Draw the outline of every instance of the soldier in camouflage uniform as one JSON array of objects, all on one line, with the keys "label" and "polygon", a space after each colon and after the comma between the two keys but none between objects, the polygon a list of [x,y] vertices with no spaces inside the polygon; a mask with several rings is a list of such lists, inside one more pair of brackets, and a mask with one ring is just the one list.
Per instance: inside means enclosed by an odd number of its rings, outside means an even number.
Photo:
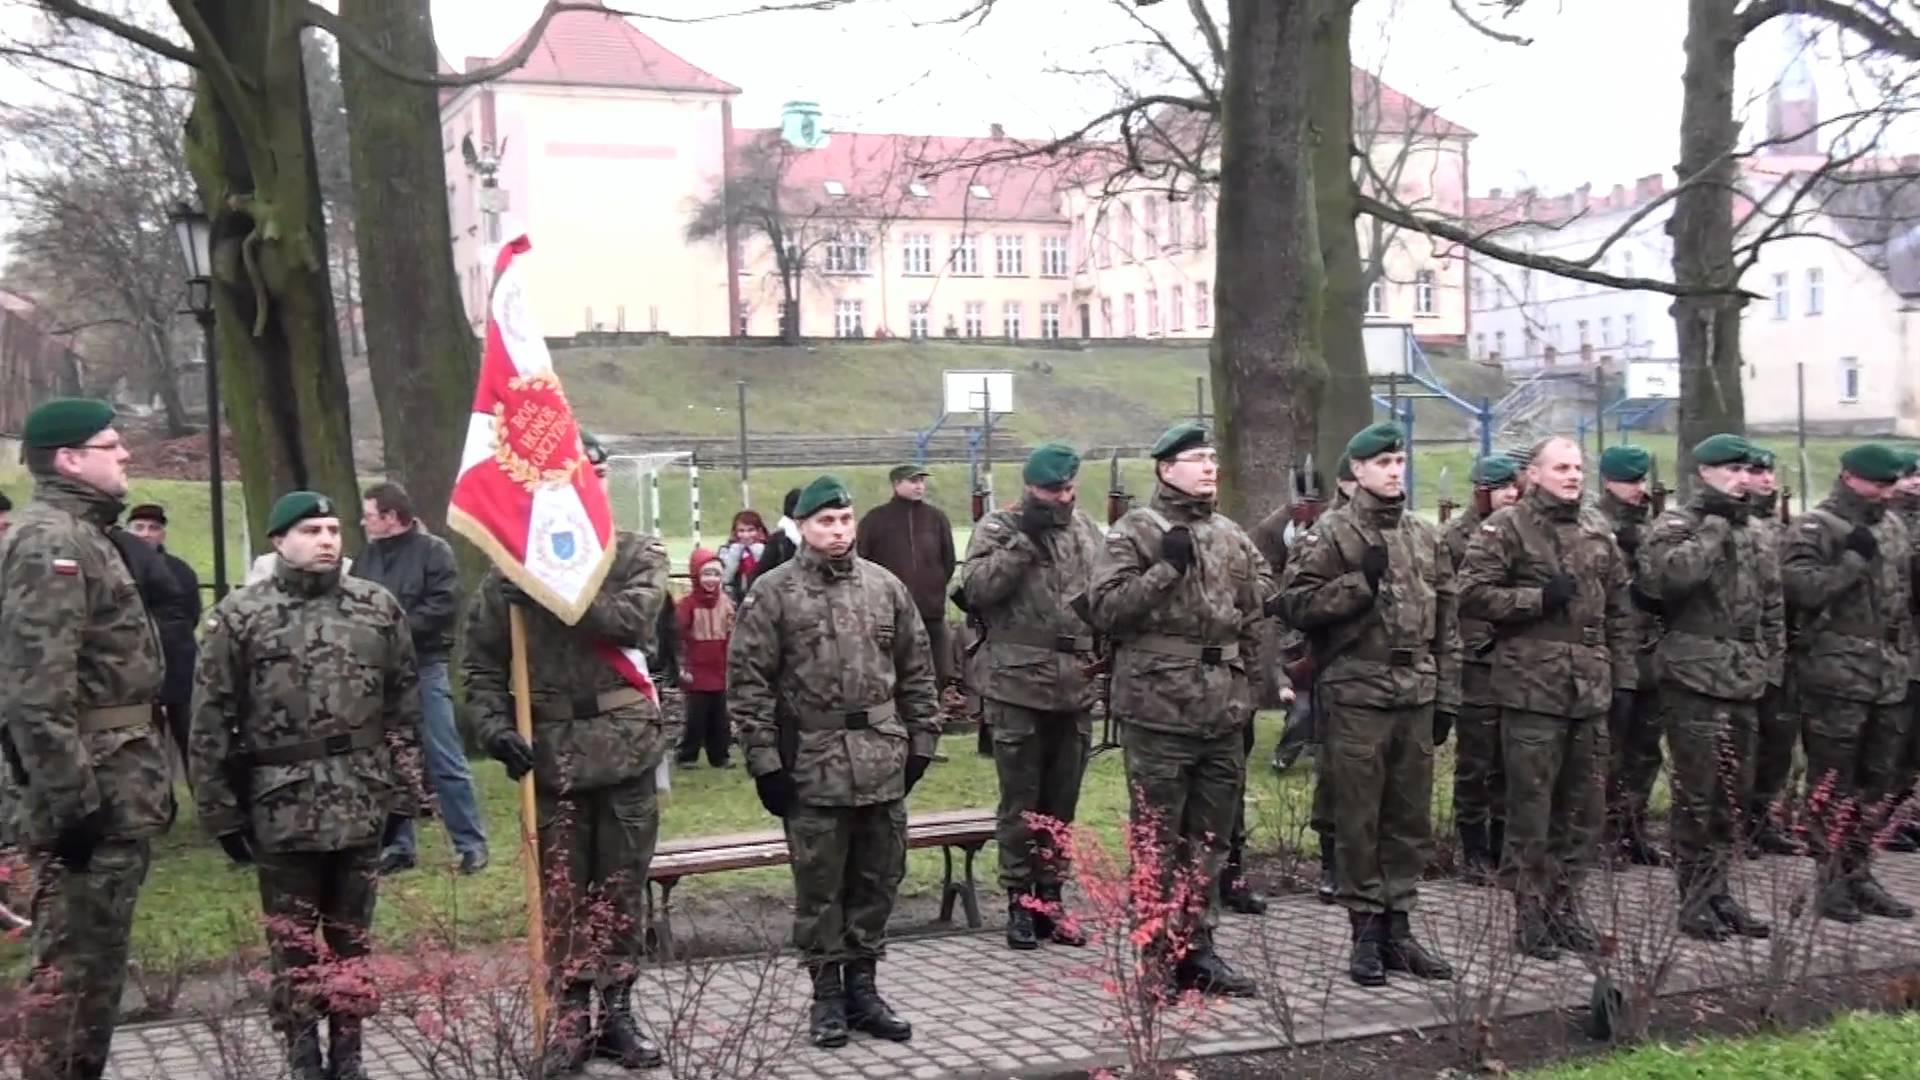
[{"label": "soldier in camouflage uniform", "polygon": [[[422,779],[419,683],[406,615],[390,592],[375,583],[341,575],[339,518],[333,503],[317,493],[297,491],[278,499],[267,520],[268,534],[279,555],[270,581],[231,594],[206,618],[194,686],[188,761],[200,822],[238,864],[255,864],[272,959],[271,1018],[286,1040],[293,1080],[363,1080],[360,1025],[373,1002],[344,1002],[324,988],[329,964],[367,955],[381,850],[414,815]],[[319,1019],[328,1019],[330,1047],[324,1071],[317,1032]]]},{"label": "soldier in camouflage uniform", "polygon": [[1054,846],[1030,832],[1026,815],[1035,814],[1068,824],[1073,821],[1090,746],[1094,656],[1092,630],[1073,609],[1076,602],[1084,606],[1102,541],[1101,529],[1074,508],[1080,457],[1068,447],[1049,443],[1034,450],[1022,470],[1026,490],[1017,510],[997,510],[976,525],[960,573],[959,595],[971,615],[985,626],[984,644],[975,655],[984,674],[982,694],[993,739],[1000,790],[998,841],[1001,884],[1008,892],[1007,945],[1020,951],[1035,948],[1041,939],[1081,946],[1087,941],[1060,911],[1065,861],[1041,854]]},{"label": "soldier in camouflage uniform", "polygon": [[[1462,644],[1461,707],[1459,712],[1453,802],[1464,879],[1487,885],[1495,880],[1506,827],[1504,758],[1489,655],[1494,645],[1493,627],[1484,621],[1461,616],[1459,622]],[[1460,570],[1470,541],[1490,514],[1512,505],[1519,498],[1518,471],[1512,460],[1498,454],[1476,462],[1472,474],[1473,504],[1447,524],[1443,538],[1456,574]]]},{"label": "soldier in camouflage uniform", "polygon": [[1905,703],[1911,673],[1907,639],[1911,632],[1911,542],[1904,524],[1885,510],[1905,463],[1889,446],[1867,444],[1850,449],[1841,457],[1841,475],[1831,495],[1787,530],[1782,542],[1780,571],[1790,618],[1798,630],[1791,653],[1796,698],[1804,726],[1813,822],[1809,838],[1822,867],[1821,915],[1843,923],[1859,922],[1865,914],[1910,919],[1914,908],[1889,894],[1871,874],[1872,840],[1884,822],[1884,810],[1903,779],[1902,758],[1909,718]]},{"label": "soldier in camouflage uniform", "polygon": [[[1798,855],[1800,848],[1774,818],[1775,805],[1786,790],[1801,729],[1799,710],[1789,702],[1786,677],[1787,635],[1783,616],[1780,636],[1767,642],[1767,688],[1758,706],[1752,793],[1745,805],[1750,836],[1747,858],[1758,858],[1762,853]],[[1780,589],[1780,548],[1785,528],[1773,453],[1756,445],[1750,453],[1748,471],[1748,500],[1751,506],[1750,531],[1776,591]],[[1778,597],[1784,616],[1785,604],[1783,595]]]},{"label": "soldier in camouflage uniform", "polygon": [[[1253,712],[1249,676],[1253,647],[1273,586],[1267,565],[1238,525],[1216,513],[1218,460],[1203,426],[1182,423],[1162,435],[1153,448],[1157,481],[1151,503],[1130,511],[1109,529],[1092,588],[1093,622],[1113,642],[1112,707],[1119,722],[1135,822],[1150,821],[1161,833],[1170,871],[1197,861],[1210,888],[1193,925],[1174,928],[1177,935],[1192,931],[1188,951],[1170,974],[1179,987],[1232,996],[1251,996],[1254,982],[1236,973],[1215,950],[1212,931],[1217,922],[1215,891],[1243,795],[1246,754],[1244,732]],[[1150,948],[1165,949],[1164,937]]]},{"label": "soldier in camouflage uniform", "polygon": [[[1607,841],[1615,855],[1639,866],[1665,866],[1666,854],[1645,836],[1645,818],[1652,787],[1662,763],[1662,723],[1654,661],[1662,626],[1656,604],[1647,602],[1651,592],[1636,582],[1630,586],[1637,640],[1636,690],[1631,698],[1615,698],[1619,708],[1609,708],[1608,725],[1610,756],[1607,783]],[[1619,445],[1605,448],[1599,460],[1602,487],[1596,506],[1614,537],[1633,573],[1647,531],[1651,508],[1648,478],[1653,463],[1650,454],[1639,446]]]},{"label": "soldier in camouflage uniform", "polygon": [[1349,505],[1327,513],[1291,555],[1279,596],[1282,617],[1311,636],[1320,665],[1316,686],[1330,730],[1325,743],[1337,823],[1339,900],[1349,911],[1353,942],[1349,975],[1362,986],[1385,985],[1389,969],[1428,979],[1450,979],[1452,968],[1425,950],[1410,933],[1410,913],[1430,850],[1433,751],[1459,711],[1461,649],[1451,561],[1438,528],[1404,511],[1405,436],[1397,424],[1383,423],[1364,429],[1348,441],[1347,454],[1359,485]]},{"label": "soldier in camouflage uniform", "polygon": [[[1310,808],[1310,826],[1318,837],[1320,860],[1316,894],[1321,903],[1332,904],[1338,897],[1336,807],[1327,754],[1329,720],[1316,682],[1309,697],[1309,708],[1314,721],[1315,776]],[[1340,510],[1348,505],[1357,489],[1349,458],[1344,455],[1337,462],[1335,495],[1328,510]]]},{"label": "soldier in camouflage uniform", "polygon": [[1776,567],[1765,558],[1749,520],[1748,467],[1753,447],[1742,437],[1723,433],[1701,441],[1692,451],[1698,474],[1693,496],[1685,507],[1669,508],[1651,527],[1639,551],[1637,588],[1656,601],[1665,621],[1657,658],[1661,711],[1671,753],[1672,820],[1681,933],[1697,939],[1716,941],[1735,935],[1765,938],[1771,928],[1750,916],[1730,895],[1728,878],[1739,813],[1751,786],[1758,703],[1766,691],[1772,643],[1784,637],[1784,616]]},{"label": "soldier in camouflage uniform", "polygon": [[1885,845],[1889,851],[1910,852],[1920,848],[1920,811],[1914,806],[1913,793],[1916,782],[1920,780],[1920,452],[1907,446],[1895,449],[1900,456],[1903,471],[1889,503],[1890,512],[1904,524],[1915,550],[1911,573],[1916,582],[1909,616],[1916,630],[1909,638],[1910,680],[1908,698],[1908,737],[1903,755],[1905,769],[1901,789],[1904,793],[1898,813],[1899,822]]},{"label": "soldier in camouflage uniform", "polygon": [[1508,828],[1500,875],[1514,890],[1517,915],[1516,946],[1528,955],[1552,960],[1562,948],[1591,953],[1600,947],[1591,925],[1577,909],[1578,886],[1595,851],[1595,833],[1603,818],[1608,711],[1635,690],[1637,671],[1635,631],[1628,592],[1630,571],[1604,521],[1581,506],[1583,472],[1580,449],[1565,438],[1550,438],[1528,452],[1527,491],[1516,504],[1484,521],[1468,548],[1459,581],[1461,614],[1493,623],[1496,642],[1490,654],[1496,703],[1500,706],[1507,782]]},{"label": "soldier in camouflage uniform", "polygon": [[939,704],[929,643],[913,598],[897,577],[854,553],[855,518],[850,495],[838,479],[824,475],[807,485],[793,510],[803,540],[798,555],[759,578],[740,607],[729,652],[729,704],[761,803],[785,824],[795,884],[794,941],[813,980],[810,1038],[817,1047],[844,1047],[852,1028],[895,1042],[911,1039],[911,1024],[895,1015],[877,992],[876,969],[906,861],[906,798],[930,764],[939,736]]},{"label": "soldier in camouflage uniform", "polygon": [[166,830],[174,812],[165,746],[152,709],[163,680],[162,646],[127,565],[108,534],[123,507],[127,455],[106,402],[58,398],[33,410],[23,428],[23,455],[34,482],[33,500],[14,514],[0,549],[0,744],[10,785],[20,801],[16,838],[27,850],[31,870],[29,1008],[23,1008],[21,1063],[28,1080],[99,1078],[106,1065],[124,982],[135,903],[149,865],[150,839]]},{"label": "soldier in camouflage uniform", "polygon": [[[465,634],[469,715],[475,737],[517,783],[529,771],[535,775],[543,905],[552,979],[562,987],[553,1033],[547,1038],[546,1077],[577,1070],[595,1053],[630,1069],[655,1067],[663,1060],[658,1047],[640,1032],[631,1012],[631,990],[642,958],[648,871],[659,831],[656,772],[666,745],[658,703],[607,661],[600,645],[656,654],[655,630],[667,593],[669,565],[666,549],[654,536],[618,531],[611,566],[597,595],[580,619],[569,627],[494,567],[484,576],[469,606]],[[534,737],[530,746],[518,733],[510,680],[510,604],[523,611]],[[604,478],[607,456],[597,441],[582,433],[582,454]],[[596,987],[602,1014],[596,1031],[591,1017]]]}]

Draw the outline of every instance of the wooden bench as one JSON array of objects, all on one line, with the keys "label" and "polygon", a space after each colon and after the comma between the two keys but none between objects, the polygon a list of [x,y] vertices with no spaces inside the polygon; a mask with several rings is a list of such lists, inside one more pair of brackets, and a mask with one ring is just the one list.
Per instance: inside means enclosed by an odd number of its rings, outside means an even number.
[{"label": "wooden bench", "polygon": [[[647,943],[657,956],[670,960],[675,952],[671,925],[672,891],[682,878],[720,872],[790,864],[790,854],[783,830],[768,830],[758,832],[680,839],[659,844],[649,869]],[[975,862],[978,851],[995,836],[998,821],[994,810],[974,809],[911,814],[907,826],[907,849],[942,848],[943,876],[939,922],[951,922],[957,901],[961,906],[970,929],[979,929],[983,924],[976,887]],[[963,853],[962,874],[956,877],[954,851]],[[658,885],[658,903],[654,897],[654,886]]]}]

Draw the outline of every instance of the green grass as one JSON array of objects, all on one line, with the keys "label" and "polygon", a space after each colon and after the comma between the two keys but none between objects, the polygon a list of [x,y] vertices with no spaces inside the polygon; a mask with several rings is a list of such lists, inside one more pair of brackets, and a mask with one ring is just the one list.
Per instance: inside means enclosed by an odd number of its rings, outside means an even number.
[{"label": "green grass", "polygon": [[1920,1069],[1920,1016],[1853,1013],[1819,1029],[1788,1035],[1709,1040],[1678,1046],[1660,1044],[1644,1046],[1591,1061],[1572,1063],[1523,1074],[1529,1080],[1806,1080],[1891,1080],[1914,1076]]}]

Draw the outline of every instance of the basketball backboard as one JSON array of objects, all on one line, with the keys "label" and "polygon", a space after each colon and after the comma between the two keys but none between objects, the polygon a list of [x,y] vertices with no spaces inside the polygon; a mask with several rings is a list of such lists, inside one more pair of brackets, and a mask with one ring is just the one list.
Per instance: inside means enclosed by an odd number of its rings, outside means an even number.
[{"label": "basketball backboard", "polygon": [[1374,377],[1407,376],[1412,371],[1413,339],[1412,327],[1407,324],[1375,323],[1363,326],[1363,344],[1369,375]]},{"label": "basketball backboard", "polygon": [[1673,399],[1679,397],[1680,385],[1680,367],[1678,361],[1642,360],[1633,360],[1626,365],[1625,396],[1632,400],[1653,399]]},{"label": "basketball backboard", "polygon": [[993,414],[997,416],[1014,412],[1013,372],[1005,370],[948,370],[943,372],[944,411],[949,414],[983,413],[990,407]]}]

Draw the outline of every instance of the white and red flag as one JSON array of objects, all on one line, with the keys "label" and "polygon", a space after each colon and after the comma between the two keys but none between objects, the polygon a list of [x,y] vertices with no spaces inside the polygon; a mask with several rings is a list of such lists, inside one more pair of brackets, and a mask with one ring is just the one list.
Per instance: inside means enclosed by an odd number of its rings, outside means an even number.
[{"label": "white and red flag", "polygon": [[[614,524],[605,486],[590,462],[528,297],[524,257],[532,246],[524,234],[504,244],[495,262],[482,362],[464,449],[447,516],[450,527],[477,545],[510,581],[568,625],[577,623],[597,595],[614,559]],[[658,701],[642,652],[600,641],[597,651],[632,684]]]}]

